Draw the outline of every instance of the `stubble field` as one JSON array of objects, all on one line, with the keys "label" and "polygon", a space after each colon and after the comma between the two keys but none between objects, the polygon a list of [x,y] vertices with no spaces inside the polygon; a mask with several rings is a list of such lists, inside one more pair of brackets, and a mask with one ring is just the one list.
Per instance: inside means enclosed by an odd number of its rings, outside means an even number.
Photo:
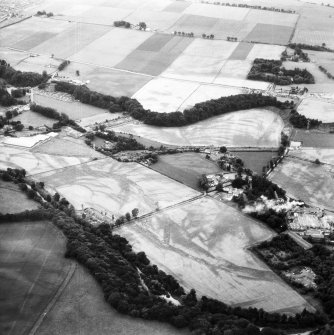
[{"label": "stubble field", "polygon": [[188,289],[194,288],[199,296],[204,295],[221,300],[229,304],[247,307],[261,307],[268,311],[295,312],[300,311],[305,307],[310,308],[307,302],[280,279],[247,249],[252,244],[272,237],[274,233],[261,224],[246,217],[234,209],[211,198],[203,198],[187,204],[157,214],[153,216],[130,225],[121,227],[118,232],[129,240],[136,251],[143,250],[151,261],[169,273],[173,275]]}]

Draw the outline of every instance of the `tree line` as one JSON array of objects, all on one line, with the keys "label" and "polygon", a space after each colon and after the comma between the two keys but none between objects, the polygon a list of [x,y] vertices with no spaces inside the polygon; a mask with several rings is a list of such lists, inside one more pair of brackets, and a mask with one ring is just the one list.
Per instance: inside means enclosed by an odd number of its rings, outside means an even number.
[{"label": "tree line", "polygon": [[331,74],[327,69],[320,65],[319,67],[318,65],[319,70],[325,74],[326,74],[328,78],[334,80],[334,75]]},{"label": "tree line", "polygon": [[40,74],[33,72],[25,72],[17,71],[13,68],[4,60],[0,60],[0,78],[4,79],[8,83],[14,86],[19,87],[33,87],[47,81],[49,77],[45,70]]},{"label": "tree line", "polygon": [[[178,328],[187,328],[197,334],[208,334],[217,335],[230,334],[234,335],[250,334],[260,334],[267,335],[285,333],[278,328],[289,329],[312,327],[325,324],[327,320],[326,316],[320,313],[311,313],[305,310],[293,316],[276,313],[267,313],[262,309],[233,307],[217,300],[206,297],[198,298],[195,290],[191,290],[187,293],[174,277],[165,273],[155,265],[151,264],[144,252],[134,252],[131,246],[125,238],[113,233],[109,224],[104,224],[94,227],[86,220],[77,216],[69,204],[59,206],[60,201],[58,196],[58,201],[40,202],[43,208],[33,211],[27,211],[16,214],[0,214],[0,223],[27,219],[34,220],[49,218],[58,228],[62,230],[67,239],[67,243],[65,257],[73,258],[88,269],[102,288],[106,301],[120,313],[149,320],[155,320],[168,323]],[[181,305],[175,305],[163,299],[160,295],[171,296],[179,301]],[[17,175],[20,180],[26,180],[21,173],[13,170],[10,175]],[[44,184],[35,183],[35,188],[44,189]]]},{"label": "tree line", "polygon": [[135,99],[124,96],[117,98],[92,91],[85,86],[79,86],[65,82],[58,82],[55,86],[55,90],[71,94],[76,99],[86,104],[93,105],[97,107],[109,109],[110,112],[126,112],[135,119],[150,125],[169,127],[177,127],[192,124],[207,119],[211,117],[225,114],[230,112],[247,109],[271,106],[281,108],[287,105],[275,99],[276,97],[265,96],[261,94],[241,94],[209,100],[204,102],[195,104],[192,108],[184,110],[183,112],[162,113],[156,112],[146,109]]},{"label": "tree line", "polygon": [[291,43],[287,46],[293,49],[299,48],[300,49],[317,51],[332,52],[334,52],[334,50],[331,49],[325,46],[327,45],[324,43],[323,42],[321,46],[319,45],[312,45],[301,43]]},{"label": "tree line", "polygon": [[315,82],[313,75],[305,69],[296,68],[292,70],[285,69],[282,65],[282,60],[271,60],[259,58],[256,58],[253,63],[253,65],[248,74],[247,78],[251,80],[257,80],[275,83],[275,84],[280,85],[301,84],[303,83],[308,84],[314,84]]},{"label": "tree line", "polygon": [[310,128],[314,128],[320,126],[322,123],[323,122],[317,119],[310,119],[301,114],[300,114],[294,109],[292,109],[290,115],[289,120],[292,125],[297,128],[304,128],[304,129],[308,127]]}]

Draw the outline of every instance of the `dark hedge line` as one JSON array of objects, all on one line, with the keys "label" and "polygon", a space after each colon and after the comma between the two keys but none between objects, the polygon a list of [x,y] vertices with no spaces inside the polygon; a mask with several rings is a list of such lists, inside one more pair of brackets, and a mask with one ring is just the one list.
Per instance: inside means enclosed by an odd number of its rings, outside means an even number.
[{"label": "dark hedge line", "polygon": [[300,114],[295,110],[293,109],[291,112],[289,120],[292,125],[297,128],[307,128],[309,124],[310,129],[311,128],[317,127],[322,124],[322,121],[315,119],[309,119],[305,117],[306,116]]},{"label": "dark hedge line", "polygon": [[128,97],[124,97],[117,98],[92,91],[85,86],[78,86],[65,82],[57,82],[54,88],[58,91],[69,93],[76,99],[82,101],[80,102],[107,109],[112,113],[125,111],[132,117],[145,123],[156,126],[173,127],[185,126],[212,117],[239,110],[263,107],[272,106],[281,108],[286,105],[279,101],[274,97],[264,96],[261,94],[242,94],[214,99],[197,104],[193,107],[182,112],[160,113],[145,109],[136,99],[132,99]]},{"label": "dark hedge line", "polygon": [[321,46],[317,45],[313,45],[298,43],[290,43],[288,46],[293,49],[299,48],[300,49],[308,50],[321,51],[330,52],[334,52],[334,50],[331,49],[323,45]]}]

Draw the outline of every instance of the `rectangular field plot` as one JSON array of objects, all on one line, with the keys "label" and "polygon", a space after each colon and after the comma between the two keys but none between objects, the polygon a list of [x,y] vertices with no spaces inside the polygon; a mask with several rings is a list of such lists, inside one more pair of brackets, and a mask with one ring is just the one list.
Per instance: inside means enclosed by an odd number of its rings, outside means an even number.
[{"label": "rectangular field plot", "polygon": [[246,60],[247,57],[251,50],[253,49],[254,45],[255,44],[250,43],[246,43],[240,42],[229,57],[229,60]]},{"label": "rectangular field plot", "polygon": [[33,153],[30,152],[25,149],[17,148],[6,146],[1,146],[0,167],[1,169],[14,168],[19,168],[27,170],[27,174],[36,174],[56,169],[60,169],[68,166],[85,163],[91,160],[95,157],[99,157],[100,155],[94,153],[94,157],[77,157],[57,156],[53,156],[45,154]]},{"label": "rectangular field plot", "polygon": [[302,141],[302,145],[305,147],[324,148],[334,148],[334,134],[326,133],[324,133],[312,132],[300,129],[295,129],[295,133],[293,136],[293,141]]},{"label": "rectangular field plot", "polygon": [[60,171],[53,171],[38,176],[39,179],[45,181],[46,185],[54,189],[67,199],[76,209],[81,210],[82,206],[94,208],[98,210],[106,210],[118,217],[138,207],[140,215],[154,211],[158,208],[163,208],[177,202],[182,201],[198,196],[200,193],[172,180],[137,163],[120,163],[112,159],[107,158],[87,164],[73,167]]},{"label": "rectangular field plot", "polygon": [[88,105],[76,101],[74,102],[68,102],[53,98],[49,96],[34,94],[34,101],[39,105],[56,109],[58,112],[67,114],[70,119],[77,120],[83,118],[100,114],[105,113],[107,110]]},{"label": "rectangular field plot", "polygon": [[310,205],[331,210],[334,210],[334,181],[333,177],[334,173],[333,168],[325,165],[321,165],[294,158],[288,157],[284,159],[283,164],[278,165],[270,176],[270,179],[281,187],[286,190],[288,195],[294,198],[299,199]]},{"label": "rectangular field plot", "polygon": [[6,47],[1,47],[0,45],[0,59],[4,59],[5,60],[10,64],[14,67],[23,60],[29,57],[29,53],[22,51],[15,51],[11,49],[7,49]]},{"label": "rectangular field plot", "polygon": [[249,53],[246,59],[252,61],[257,58],[271,59],[278,60],[280,59],[282,53],[285,49],[285,47],[277,45],[259,44],[255,44],[252,49]]},{"label": "rectangular field plot", "polygon": [[43,71],[45,71],[49,74],[50,74],[56,71],[61,62],[61,60],[45,55],[38,55],[40,56],[32,57],[28,57],[17,64],[15,67],[16,70],[30,72],[30,71],[35,72],[42,74]]},{"label": "rectangular field plot", "polygon": [[9,329],[11,334],[27,334],[52,300],[71,268],[71,263],[68,259],[64,258],[64,254],[66,247],[66,243],[65,239],[53,225],[51,222],[45,221],[31,222],[13,222],[6,224],[1,224],[0,231],[1,242],[0,247],[1,281],[0,305],[1,317],[0,334],[8,334]]},{"label": "rectangular field plot", "polygon": [[303,99],[302,103],[298,106],[298,112],[308,118],[321,120],[325,123],[329,123],[334,122],[334,103],[331,103],[323,101],[312,99]]},{"label": "rectangular field plot", "polygon": [[168,273],[176,277],[186,289],[194,288],[199,296],[203,295],[220,300],[235,306],[262,308],[269,312],[279,310],[283,312],[300,312],[305,307],[314,310],[302,297],[285,283],[246,248],[253,244],[268,239],[273,236],[273,232],[261,224],[243,215],[235,209],[213,199],[207,197],[164,211],[146,219],[140,220],[134,224],[122,227],[118,232],[132,244],[135,251],[143,250],[150,260]]},{"label": "rectangular field plot", "polygon": [[110,32],[99,38],[70,57],[71,60],[96,65],[109,66],[113,66],[120,62],[125,57],[152,35],[152,33],[125,29],[121,28],[113,28]]},{"label": "rectangular field plot", "polygon": [[173,2],[163,9],[163,11],[172,12],[180,13],[184,11],[185,9],[191,5],[191,3],[190,2],[180,1],[173,1]]},{"label": "rectangular field plot", "polygon": [[291,27],[277,25],[269,24],[263,24],[258,23],[253,29],[246,37],[244,40],[247,41],[281,45],[287,45],[289,42],[293,32],[293,28]]},{"label": "rectangular field plot", "polygon": [[194,15],[202,15],[206,17],[220,18],[224,19],[228,19],[233,18],[234,20],[238,20],[242,21],[245,18],[249,11],[249,9],[245,8],[231,7],[221,6],[206,4],[197,3],[193,3],[185,9],[184,13]]},{"label": "rectangular field plot", "polygon": [[98,25],[93,25],[81,23],[72,23],[66,30],[54,37],[40,44],[31,50],[35,52],[40,53],[54,54],[56,57],[63,58],[67,58],[73,54],[79,52],[83,48],[89,44],[105,34],[111,30],[111,28],[106,26]]},{"label": "rectangular field plot", "polygon": [[115,128],[116,131],[123,132],[136,135],[166,144],[174,145],[189,146],[206,145],[244,147],[279,147],[281,132],[284,125],[282,120],[279,115],[268,109],[252,109],[248,110],[235,112],[211,118],[188,126],[180,127],[157,127],[141,124],[128,124]]},{"label": "rectangular field plot", "polygon": [[14,118],[12,119],[15,121],[20,121],[23,125],[28,126],[38,127],[46,125],[46,126],[51,127],[57,121],[53,119],[51,119],[42,115],[41,114],[30,111],[26,111]]},{"label": "rectangular field plot", "polygon": [[262,24],[275,25],[291,27],[294,27],[298,19],[298,14],[291,14],[276,12],[272,11],[258,10],[251,9],[244,20],[244,22],[249,22]]},{"label": "rectangular field plot", "polygon": [[40,31],[42,32],[37,32],[19,41],[13,45],[11,46],[14,48],[24,50],[29,50],[49,39],[57,35],[56,33],[46,32],[44,32]]},{"label": "rectangular field plot", "polygon": [[174,112],[179,109],[179,108],[187,97],[193,93],[199,85],[199,84],[191,82],[185,82],[171,79],[163,78],[155,78],[149,82],[142,88],[134,94],[133,98],[137,99],[146,109],[150,109],[157,112],[164,113]]},{"label": "rectangular field plot", "polygon": [[227,60],[221,69],[215,81],[215,82],[219,82],[220,78],[233,78],[246,79],[249,72],[252,66],[252,62],[247,60]]},{"label": "rectangular field plot", "polygon": [[224,96],[236,95],[239,94],[244,93],[244,89],[226,86],[212,85],[200,85],[190,96],[190,97],[186,99],[179,109],[182,111],[188,108],[192,107],[197,103],[198,103],[213,99],[217,99]]}]

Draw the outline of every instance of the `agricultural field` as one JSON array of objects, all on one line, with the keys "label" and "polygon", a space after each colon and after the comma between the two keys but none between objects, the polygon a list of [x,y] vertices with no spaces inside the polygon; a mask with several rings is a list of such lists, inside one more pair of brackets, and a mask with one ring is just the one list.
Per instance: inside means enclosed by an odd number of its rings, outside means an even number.
[{"label": "agricultural field", "polygon": [[43,180],[48,187],[57,192],[68,199],[77,210],[81,210],[82,206],[87,207],[92,207],[98,210],[107,210],[117,217],[125,214],[138,207],[140,215],[154,211],[158,208],[163,208],[188,199],[198,196],[199,192],[193,190],[139,164],[135,163],[120,163],[110,158],[107,158],[82,165],[79,165],[58,171],[52,171],[38,176],[38,180]]},{"label": "agricultural field", "polygon": [[199,180],[202,174],[208,174],[222,171],[218,166],[218,165],[211,161],[206,159],[203,154],[188,152],[190,153],[183,153],[168,155],[163,155],[159,156],[158,162],[152,165],[151,168],[156,171],[160,173],[178,181],[188,186],[197,190],[201,190],[199,187]]},{"label": "agricultural field", "polygon": [[13,121],[20,121],[23,125],[27,127],[29,126],[38,127],[46,125],[46,126],[51,127],[57,121],[53,119],[51,119],[38,113],[36,113],[32,111],[26,111],[21,114],[13,118]]},{"label": "agricultural field", "polygon": [[22,137],[5,137],[0,140],[0,143],[7,145],[26,148],[31,148],[37,144],[40,143],[47,141],[51,138],[54,137],[58,136],[58,133],[50,132],[52,133],[44,134],[40,134],[32,136]]},{"label": "agricultural field", "polygon": [[20,190],[17,184],[12,183],[8,182],[1,181],[0,182],[0,213],[4,214],[11,213],[9,214],[20,212],[24,210],[28,210],[37,209],[38,207],[37,203],[27,197],[27,195]]},{"label": "agricultural field", "polygon": [[299,199],[310,205],[330,210],[334,210],[334,183],[333,176],[334,170],[332,166],[320,165],[296,158],[286,157],[282,164],[278,165],[270,175],[270,179],[281,187],[286,190],[288,195],[294,198]]},{"label": "agricultural field", "polygon": [[320,45],[324,43],[330,48],[334,48],[334,33],[332,28],[334,23],[334,8],[329,7],[325,6],[305,5],[300,11],[300,16],[295,33],[293,37],[292,42],[297,43],[303,43],[311,45]]},{"label": "agricultural field", "polygon": [[334,122],[334,103],[318,100],[320,99],[314,100],[316,99],[303,99],[302,103],[298,106],[298,113],[302,114],[308,118],[316,119],[320,120],[325,123],[330,123]]},{"label": "agricultural field", "polygon": [[53,156],[46,154],[32,153],[25,149],[14,147],[5,146],[0,144],[0,149],[1,153],[0,158],[0,169],[14,168],[18,168],[25,169],[28,175],[33,175],[52,170],[57,169],[61,169],[68,166],[74,165],[81,164],[91,161],[95,157],[99,157],[99,153],[94,153],[94,157],[80,157],[58,156]]},{"label": "agricultural field", "polygon": [[54,98],[49,96],[34,94],[34,102],[39,105],[56,109],[58,112],[67,114],[70,119],[77,120],[106,113],[106,110],[79,102],[75,101],[76,102],[69,102]]},{"label": "agricultural field", "polygon": [[270,238],[275,234],[262,224],[245,216],[233,208],[211,198],[207,197],[162,212],[141,220],[134,224],[122,226],[118,231],[120,235],[128,239],[135,251],[143,250],[151,261],[178,279],[187,289],[194,288],[199,296],[204,295],[215,298],[235,306],[262,308],[267,311],[293,312],[302,311],[304,307],[313,309],[304,299],[280,279],[264,264],[246,248],[253,244]]},{"label": "agricultural field", "polygon": [[303,147],[324,148],[334,148],[334,134],[326,133],[314,132],[301,129],[296,129],[294,130],[293,139],[295,141],[301,141],[303,146]]},{"label": "agricultural field", "polygon": [[65,155],[69,157],[97,158],[104,158],[105,156],[94,150],[84,143],[84,140],[76,139],[69,137],[63,136],[61,137],[53,138],[47,141],[34,147],[30,152],[35,153],[47,154],[51,156],[63,156]]},{"label": "agricultural field", "polygon": [[290,156],[294,156],[303,159],[314,161],[318,158],[322,163],[334,165],[334,148],[317,148],[307,147],[303,147],[299,150],[297,150],[289,153]]},{"label": "agricultural field", "polygon": [[77,122],[82,127],[86,127],[92,125],[96,124],[94,123],[99,123],[116,119],[117,118],[122,116],[124,114],[120,113],[114,113],[107,112],[103,113],[87,117],[83,118]]},{"label": "agricultural field", "polygon": [[143,334],[162,335],[175,335],[173,334],[185,335],[189,333],[185,330],[181,331],[169,325],[157,322],[134,318],[116,312],[105,300],[101,289],[91,274],[79,265],[77,267],[70,281],[60,296],[51,310],[44,319],[40,326],[35,333],[37,335],[48,335],[51,333],[55,335],[62,335],[66,334],[77,335],[95,335],[106,334],[133,335]]},{"label": "agricultural field", "polygon": [[278,147],[280,142],[281,132],[284,126],[283,121],[278,114],[268,109],[253,109],[229,113],[224,115],[215,117],[190,125],[182,127],[156,127],[148,125],[135,123],[130,123],[114,128],[115,131],[136,135],[166,144],[186,146],[190,145],[194,146],[205,145],[243,147]]},{"label": "agricultural field", "polygon": [[34,324],[51,301],[69,272],[71,266],[71,262],[64,258],[65,243],[65,239],[49,221],[40,221],[38,222],[13,222],[6,224],[1,224],[0,229],[1,242],[0,247],[1,280],[0,303],[0,333],[5,334],[28,334]]}]

